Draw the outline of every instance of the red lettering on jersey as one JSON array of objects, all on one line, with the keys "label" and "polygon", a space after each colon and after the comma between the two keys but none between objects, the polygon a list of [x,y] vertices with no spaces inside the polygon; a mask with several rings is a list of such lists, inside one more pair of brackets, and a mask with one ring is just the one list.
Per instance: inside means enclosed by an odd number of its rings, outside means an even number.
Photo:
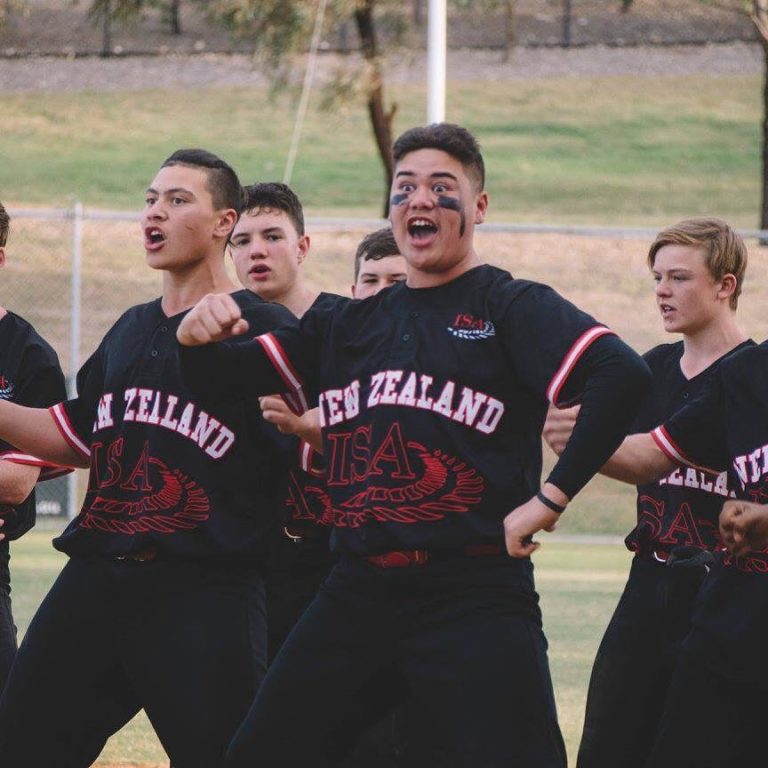
[{"label": "red lettering on jersey", "polygon": [[351,476],[352,482],[359,482],[365,479],[369,475],[371,464],[371,453],[370,449],[371,437],[371,428],[369,425],[356,428],[352,434],[352,445],[351,454],[352,458],[351,467]]},{"label": "red lettering on jersey", "polygon": [[638,529],[643,528],[649,529],[649,536],[643,534],[643,538],[647,538],[647,540],[655,540],[661,535],[662,527],[662,521],[665,507],[664,502],[658,500],[650,496],[645,495],[641,495],[638,500]]},{"label": "red lettering on jersey", "polygon": [[350,483],[349,477],[347,474],[347,445],[353,433],[347,433],[337,432],[328,434],[327,438],[330,448],[330,456],[327,468],[327,483],[329,486],[334,485],[344,486]]},{"label": "red lettering on jersey", "polygon": [[399,424],[393,423],[384,439],[378,448],[371,463],[369,475],[381,475],[385,472],[381,465],[391,465],[392,469],[387,470],[388,476],[397,479],[414,479],[415,475],[411,468]]},{"label": "red lettering on jersey", "polygon": [[[148,441],[145,441],[142,451],[129,477],[120,487],[125,490],[135,491],[140,490],[144,492],[148,492],[152,490],[152,486],[150,480],[149,453],[149,448]],[[141,480],[141,486],[137,486],[137,480]]]},{"label": "red lettering on jersey", "polygon": [[124,438],[120,437],[109,445],[107,449],[107,466],[108,474],[106,478],[101,482],[99,487],[108,487],[117,484],[122,479],[122,468],[120,459],[122,455],[124,443]]},{"label": "red lettering on jersey", "polygon": [[687,502],[683,502],[671,524],[660,538],[661,542],[672,544],[688,544],[706,548],[705,544],[702,540],[697,527],[696,521]]}]

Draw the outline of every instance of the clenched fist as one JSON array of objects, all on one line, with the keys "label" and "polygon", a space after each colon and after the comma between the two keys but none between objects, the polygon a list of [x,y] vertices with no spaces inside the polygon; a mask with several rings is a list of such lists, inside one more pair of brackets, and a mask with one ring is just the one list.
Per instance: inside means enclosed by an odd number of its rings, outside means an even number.
[{"label": "clenched fist", "polygon": [[243,334],[248,331],[248,323],[242,316],[240,308],[229,294],[207,294],[195,305],[183,319],[177,331],[177,338],[180,344],[187,346],[197,346],[219,341]]}]

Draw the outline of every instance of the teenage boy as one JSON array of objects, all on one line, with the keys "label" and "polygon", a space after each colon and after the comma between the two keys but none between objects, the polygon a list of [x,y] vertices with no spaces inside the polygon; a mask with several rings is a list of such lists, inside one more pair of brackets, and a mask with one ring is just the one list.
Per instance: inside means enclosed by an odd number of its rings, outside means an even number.
[{"label": "teenage boy", "polygon": [[405,259],[400,253],[391,228],[384,227],[365,236],[357,246],[354,262],[354,282],[351,288],[351,295],[356,299],[363,299],[374,295],[381,290],[397,283],[405,281],[407,267]]},{"label": "teenage boy", "polygon": [[[226,296],[207,296],[178,327],[184,373],[190,383],[212,368],[221,373],[220,384],[265,392],[300,387],[307,377],[317,384],[338,564],[285,643],[228,753],[229,766],[325,765],[327,736],[372,694],[369,683],[386,668],[400,672],[456,766],[563,766],[565,762],[529,555],[539,546],[530,536],[555,525],[561,510],[615,449],[632,420],[650,374],[641,360],[609,331],[544,286],[512,279],[509,274],[480,262],[472,237],[487,208],[482,155],[473,136],[459,125],[439,124],[408,131],[395,142],[391,218],[395,238],[408,264],[408,280],[370,299],[306,313],[298,329],[283,329],[243,345],[208,344],[246,331],[239,308]],[[540,433],[548,399],[558,404],[580,397],[584,406],[572,441],[542,487]]]},{"label": "teenage boy", "polygon": [[[9,542],[18,539],[35,524],[35,483],[69,471],[48,464],[31,455],[19,451],[7,442],[0,440],[0,693],[2,691],[17,649],[17,635],[12,613],[9,563],[10,559]],[[32,407],[46,407],[66,398],[65,381],[55,352],[30,324],[14,313],[0,306],[0,399]],[[0,202],[0,267],[4,266],[6,259],[5,249],[10,229],[10,218],[4,206]]]},{"label": "teenage boy", "polygon": [[[284,438],[287,448],[286,463],[294,466],[289,475],[286,519],[281,521],[274,534],[265,578],[268,621],[268,655],[270,661],[275,657],[282,643],[327,576],[334,561],[329,548],[329,520],[324,484],[310,471],[314,462],[305,445],[297,446],[294,439]],[[322,294],[307,284],[302,267],[310,249],[310,239],[305,231],[303,209],[300,200],[289,186],[274,181],[245,186],[243,210],[230,238],[229,250],[240,283],[261,298],[281,304],[299,318],[312,306],[344,299],[328,294]],[[277,395],[262,399],[265,418],[279,424],[301,420],[305,405],[292,401],[292,411],[281,396]],[[290,432],[284,425],[281,431]]]},{"label": "teenage boy", "polygon": [[[732,494],[726,474],[676,470],[666,478],[637,486],[637,523],[626,539],[626,546],[635,553],[625,590],[603,638],[593,668],[587,700],[584,730],[578,756],[578,768],[642,768],[653,745],[681,642],[688,633],[695,599],[713,558],[711,552],[719,547],[718,518],[724,500]],[[682,341],[657,346],[644,356],[653,374],[653,387],[639,414],[632,431],[647,432],[665,421],[688,402],[704,392],[729,354],[750,344],[736,322],[736,311],[747,264],[747,249],[741,238],[724,222],[715,218],[688,219],[660,232],[649,249],[648,263],[656,284],[656,298],[666,332],[682,334]],[[573,411],[551,412],[543,433],[561,451],[575,416]]]},{"label": "teenage boy", "polygon": [[29,626],[0,703],[0,749],[4,767],[92,765],[108,737],[143,707],[176,768],[210,768],[221,763],[226,747],[249,704],[266,665],[261,563],[272,518],[279,513],[284,483],[272,432],[252,405],[237,397],[196,396],[180,380],[175,332],[185,312],[207,293],[224,291],[254,327],[263,331],[293,321],[290,313],[243,290],[236,291],[224,268],[224,250],[241,206],[241,187],[232,168],[204,150],[178,150],[165,161],[147,190],[142,222],[147,263],[163,273],[163,297],[125,312],[78,374],[78,396],[46,411],[0,402],[0,435],[24,450],[59,464],[91,467],[89,485],[81,513],[53,544],[71,557]]}]

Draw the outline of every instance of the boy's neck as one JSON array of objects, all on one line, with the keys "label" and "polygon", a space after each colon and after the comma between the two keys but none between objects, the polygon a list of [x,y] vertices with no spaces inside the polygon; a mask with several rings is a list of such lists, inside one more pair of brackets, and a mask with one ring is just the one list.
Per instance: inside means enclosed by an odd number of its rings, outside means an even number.
[{"label": "boy's neck", "polygon": [[199,262],[186,271],[173,271],[167,270],[163,272],[163,283],[162,308],[165,314],[170,317],[191,308],[208,293],[230,293],[238,289],[226,271],[222,257]]},{"label": "boy's neck", "polygon": [[301,280],[297,280],[288,292],[272,300],[282,305],[298,318],[302,317],[312,305],[319,295],[319,291],[309,286]]},{"label": "boy's neck", "polygon": [[703,371],[723,356],[745,341],[748,337],[737,323],[733,311],[719,321],[708,326],[697,333],[684,335],[684,351],[680,363],[681,369],[686,378],[691,379]]}]

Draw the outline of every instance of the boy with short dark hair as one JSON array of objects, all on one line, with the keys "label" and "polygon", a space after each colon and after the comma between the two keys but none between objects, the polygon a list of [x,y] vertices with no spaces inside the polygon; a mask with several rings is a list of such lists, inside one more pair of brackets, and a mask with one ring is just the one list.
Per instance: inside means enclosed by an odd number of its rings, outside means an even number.
[{"label": "boy with short dark hair", "polygon": [[53,544],[70,558],[29,626],[0,704],[0,753],[7,768],[56,765],[85,768],[93,763],[108,738],[143,707],[173,763],[180,768],[210,768],[221,763],[228,743],[249,705],[266,665],[262,569],[268,531],[282,508],[283,470],[273,431],[246,398],[192,393],[179,376],[175,331],[186,311],[207,293],[224,291],[256,327],[264,331],[294,321],[287,310],[234,287],[224,268],[224,250],[242,204],[240,184],[234,171],[218,157],[202,150],[179,150],[164,162],[148,189],[141,222],[148,265],[163,272],[163,297],[125,312],[78,373],[78,396],[44,411],[0,402],[0,435],[26,450],[60,464],[90,466],[89,486],[81,512]]},{"label": "boy with short dark hair", "polygon": [[354,282],[351,288],[351,295],[358,300],[374,295],[381,290],[406,279],[406,263],[400,252],[390,227],[384,227],[365,236],[357,246],[354,262]]},{"label": "boy with short dark hair", "polygon": [[[17,450],[13,445],[0,440],[0,694],[3,689],[17,650],[16,630],[11,609],[10,557],[9,542],[18,539],[35,524],[35,483],[71,471],[45,463],[36,457]],[[24,319],[0,306],[0,399],[34,407],[45,407],[66,398],[66,387],[56,352]],[[6,256],[5,250],[10,229],[10,217],[0,201],[0,268],[5,264]]]},{"label": "boy with short dark hair", "polygon": [[[298,329],[282,329],[235,348],[212,343],[247,331],[239,309],[225,296],[209,296],[187,315],[178,332],[186,381],[196,382],[205,370],[218,369],[222,385],[270,391],[308,381],[317,386],[336,552],[341,559],[283,646],[229,751],[228,766],[329,765],[328,736],[372,695],[370,682],[390,670],[402,674],[415,701],[424,709],[446,753],[456,765],[561,768],[565,763],[529,556],[539,545],[530,538],[541,529],[552,529],[565,505],[612,453],[631,422],[649,375],[642,361],[603,326],[546,287],[518,279],[481,262],[473,243],[474,226],[482,222],[488,205],[482,157],[473,135],[459,126],[442,124],[408,131],[394,144],[395,169],[390,216],[396,241],[408,265],[408,280],[364,301],[306,313]],[[572,443],[541,487],[541,430],[548,401],[561,404],[580,397],[584,406]],[[295,737],[295,723],[301,722],[302,738]]]}]

